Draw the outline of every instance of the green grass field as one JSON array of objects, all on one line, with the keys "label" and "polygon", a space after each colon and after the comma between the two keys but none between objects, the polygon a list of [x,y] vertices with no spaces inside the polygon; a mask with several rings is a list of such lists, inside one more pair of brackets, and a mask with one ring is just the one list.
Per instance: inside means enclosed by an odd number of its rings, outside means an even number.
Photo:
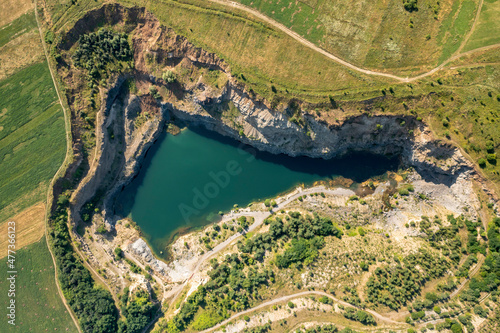
[{"label": "green grass field", "polygon": [[30,30],[36,27],[36,22],[34,12],[30,12],[23,15],[9,24],[0,28],[0,47],[1,47],[8,43],[14,37]]},{"label": "green grass field", "polygon": [[[56,330],[62,332],[78,332],[58,293],[55,284],[53,263],[47,248],[45,237],[40,240],[16,252],[16,266],[18,273],[16,281],[16,327],[8,324],[4,314],[0,323],[0,332],[43,332],[48,331],[53,332]],[[9,301],[7,294],[9,287],[7,280],[7,270],[5,265],[2,265],[2,270],[0,270],[0,280],[1,304],[4,311]],[[3,263],[8,259],[4,258]]]},{"label": "green grass field", "polygon": [[477,23],[474,31],[463,51],[471,50],[477,48],[494,44],[500,43],[500,0],[484,0],[478,23]]},{"label": "green grass field", "polygon": [[[37,202],[45,199],[46,191],[34,191],[41,187],[45,188],[64,159],[66,145],[65,140],[65,130],[62,110],[57,102],[57,98],[46,62],[42,62],[28,67],[0,82],[0,93],[3,97],[0,101],[0,171],[2,175],[2,181],[0,185],[0,222],[4,220],[21,210]],[[24,198],[20,203],[18,198]],[[17,203],[12,206],[13,201]]]},{"label": "green grass field", "polygon": [[[450,55],[458,46],[462,40],[476,9],[476,3],[471,0],[459,1],[446,1],[424,0],[418,1],[418,10],[410,13],[405,11],[401,0],[383,0],[371,1],[359,0],[355,2],[344,0],[307,0],[303,1],[281,0],[237,0],[249,7],[256,9],[293,30],[302,36],[346,60],[355,64],[372,68],[389,69],[393,72],[402,69],[418,72],[428,66],[435,66],[439,60]],[[442,25],[445,31],[452,29],[449,34],[436,38]],[[455,17],[457,8],[460,8],[459,15]]]},{"label": "green grass field", "polygon": [[450,57],[460,46],[464,37],[471,29],[477,8],[477,4],[471,0],[465,0],[460,5],[457,1],[453,3],[453,8],[452,15],[449,16],[447,20],[443,22],[438,37],[438,39],[443,46],[442,52],[438,62],[441,63]]},{"label": "green grass field", "polygon": [[[324,34],[326,33],[324,27],[319,18],[319,11],[315,11],[315,0],[312,8],[310,5],[303,2],[289,0],[273,2],[274,1],[256,0],[240,0],[241,3],[247,6],[257,9],[268,16],[290,28],[302,36],[315,43],[319,43],[323,38]],[[312,0],[309,4],[313,4]]]}]

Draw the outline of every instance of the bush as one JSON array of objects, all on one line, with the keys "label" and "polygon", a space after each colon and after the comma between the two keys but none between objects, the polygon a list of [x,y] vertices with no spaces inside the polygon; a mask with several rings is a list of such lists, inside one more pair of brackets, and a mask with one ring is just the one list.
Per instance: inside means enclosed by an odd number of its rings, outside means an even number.
[{"label": "bush", "polygon": [[424,311],[419,311],[417,312],[412,312],[411,314],[411,318],[416,321],[417,320],[421,319],[426,316]]},{"label": "bush", "polygon": [[409,192],[407,188],[400,188],[398,191],[398,193],[402,196],[408,196],[409,194]]},{"label": "bush", "polygon": [[97,228],[96,232],[100,234],[103,234],[107,232],[107,230],[104,224],[102,224]]},{"label": "bush", "polygon": [[480,158],[478,161],[478,163],[481,168],[485,168],[486,166],[486,160],[484,158]]},{"label": "bush", "polygon": [[461,324],[456,323],[451,326],[451,331],[454,333],[462,333],[463,331],[461,326],[459,325]]},{"label": "bush", "polygon": [[290,300],[287,304],[289,308],[293,309],[295,306],[296,305],[292,302]]},{"label": "bush", "polygon": [[162,74],[162,78],[168,83],[172,83],[176,81],[176,77],[174,73],[172,71],[168,70]]},{"label": "bush", "polygon": [[242,318],[247,322],[251,321],[250,320],[250,317],[247,315],[246,315]]},{"label": "bush", "polygon": [[117,259],[117,260],[124,257],[124,255],[123,251],[120,247],[116,247],[118,248],[115,248],[114,252]]},{"label": "bush", "polygon": [[442,313],[441,312],[441,308],[438,306],[434,306],[433,311],[437,313],[438,314]]},{"label": "bush", "polygon": [[409,12],[418,11],[417,0],[403,0],[403,5],[405,10]]},{"label": "bush", "polygon": [[486,158],[490,164],[496,164],[496,161],[497,157],[495,153],[490,153],[492,154],[487,154]]}]

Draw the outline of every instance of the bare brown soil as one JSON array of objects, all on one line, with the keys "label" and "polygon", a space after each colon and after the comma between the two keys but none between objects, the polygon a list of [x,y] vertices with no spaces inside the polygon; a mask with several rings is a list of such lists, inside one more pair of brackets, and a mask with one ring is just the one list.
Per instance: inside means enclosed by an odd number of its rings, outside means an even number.
[{"label": "bare brown soil", "polygon": [[13,21],[34,7],[31,0],[2,0],[0,3],[0,27],[5,25]]},{"label": "bare brown soil", "polygon": [[[43,236],[44,232],[45,203],[40,202],[26,209],[8,220],[15,222],[16,240],[16,249],[20,249],[39,240]],[[8,234],[7,230],[8,228],[8,223],[2,223],[0,226],[0,258],[7,256]]]},{"label": "bare brown soil", "polygon": [[40,38],[36,30],[32,30],[12,40],[1,48],[0,49],[0,80],[4,79],[15,72],[19,69],[28,65],[35,63],[43,58],[43,52],[40,43]]}]

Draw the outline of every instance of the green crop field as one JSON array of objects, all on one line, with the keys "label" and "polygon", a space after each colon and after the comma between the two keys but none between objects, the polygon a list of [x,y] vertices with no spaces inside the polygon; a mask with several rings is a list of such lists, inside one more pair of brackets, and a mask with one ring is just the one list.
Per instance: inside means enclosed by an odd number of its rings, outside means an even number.
[{"label": "green crop field", "polygon": [[464,49],[466,51],[481,47],[500,43],[500,0],[484,0],[478,23],[477,24],[473,33]]},{"label": "green crop field", "polygon": [[5,26],[0,28],[0,47],[6,44],[15,37],[36,27],[36,22],[34,12],[28,12],[20,17],[9,24]]},{"label": "green crop field", "polygon": [[61,111],[46,62],[42,62],[26,68],[0,82],[0,132],[0,171],[2,175],[2,181],[0,185],[0,221],[3,221],[21,210],[37,202],[45,199],[46,191],[37,189],[41,188],[45,189],[49,182],[64,159],[66,143],[63,115]]},{"label": "green crop field", "polygon": [[[0,332],[43,332],[48,331],[53,332],[56,330],[62,332],[78,332],[59,295],[55,285],[54,268],[53,263],[47,248],[45,237],[41,240],[17,251],[15,264],[18,272],[16,283],[16,290],[15,294],[16,306],[16,327],[8,324],[4,314],[0,324]],[[8,306],[9,299],[7,296],[7,291],[9,287],[7,279],[7,270],[4,263],[0,272],[0,291],[2,295],[1,307],[4,309]],[[5,257],[3,263],[8,259]]]}]

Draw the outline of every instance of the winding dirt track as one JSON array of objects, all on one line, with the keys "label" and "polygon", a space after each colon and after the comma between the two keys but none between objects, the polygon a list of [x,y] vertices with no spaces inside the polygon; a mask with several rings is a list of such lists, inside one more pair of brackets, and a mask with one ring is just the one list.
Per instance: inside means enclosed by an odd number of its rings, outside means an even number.
[{"label": "winding dirt track", "polygon": [[[278,303],[288,301],[295,298],[299,297],[313,294],[327,297],[331,299],[336,302],[345,306],[358,308],[348,303],[338,299],[327,293],[319,291],[306,291],[298,293],[280,297],[263,303],[257,306],[238,313],[220,323],[213,327],[199,333],[207,333],[211,331],[215,330],[228,323],[236,318],[241,316],[252,312],[265,307]],[[378,319],[385,322],[402,326],[406,326],[405,323],[395,321],[385,317],[372,310],[364,309],[363,311],[367,312],[371,314]]]},{"label": "winding dirt track", "polygon": [[412,77],[403,77],[387,73],[379,72],[362,68],[352,64],[328,52],[314,44],[288,28],[284,25],[272,19],[258,11],[252,8],[233,1],[219,0],[207,0],[210,2],[216,3],[225,6],[238,9],[248,13],[260,19],[273,27],[278,29],[307,47],[346,67],[364,74],[385,77],[401,82],[406,83],[412,82],[429,76],[444,68],[447,64],[465,55],[494,48],[500,47],[500,43],[475,49],[464,53],[459,53],[463,48],[469,39],[473,32],[479,17],[484,0],[480,0],[477,13],[472,26],[470,30],[462,42],[455,54],[433,69],[425,73]]},{"label": "winding dirt track", "polygon": [[[235,240],[246,233],[251,232],[261,225],[265,219],[271,215],[271,212],[250,212],[246,213],[234,214],[229,215],[227,219],[230,220],[240,216],[254,217],[254,223],[243,233],[236,233],[223,242],[214,247],[214,248],[203,255],[198,261],[190,276],[183,284],[179,286],[177,291],[170,303],[172,305],[195,274],[199,272],[203,264],[211,257],[223,250]],[[351,195],[355,193],[352,191],[340,188],[333,190],[328,189],[323,186],[319,186],[310,188],[288,196],[285,200],[279,203],[272,211],[277,211],[285,207],[300,196],[309,194],[322,192],[331,195]]]},{"label": "winding dirt track", "polygon": [[45,237],[48,249],[53,262],[55,275],[55,282],[57,289],[59,295],[78,331],[78,332],[82,333],[78,322],[73,312],[69,306],[64,296],[58,280],[58,272],[55,258],[49,241],[48,228],[48,218],[50,213],[50,209],[52,201],[52,197],[51,192],[53,188],[55,181],[68,163],[72,155],[72,140],[70,132],[70,122],[68,113],[62,101],[57,83],[56,82],[51,66],[40,23],[37,7],[37,0],[34,3],[35,16],[40,37],[48,67],[60,105],[63,111],[64,119],[65,123],[66,141],[67,144],[65,157],[63,162],[55,174],[50,183],[48,188],[45,218]]}]

